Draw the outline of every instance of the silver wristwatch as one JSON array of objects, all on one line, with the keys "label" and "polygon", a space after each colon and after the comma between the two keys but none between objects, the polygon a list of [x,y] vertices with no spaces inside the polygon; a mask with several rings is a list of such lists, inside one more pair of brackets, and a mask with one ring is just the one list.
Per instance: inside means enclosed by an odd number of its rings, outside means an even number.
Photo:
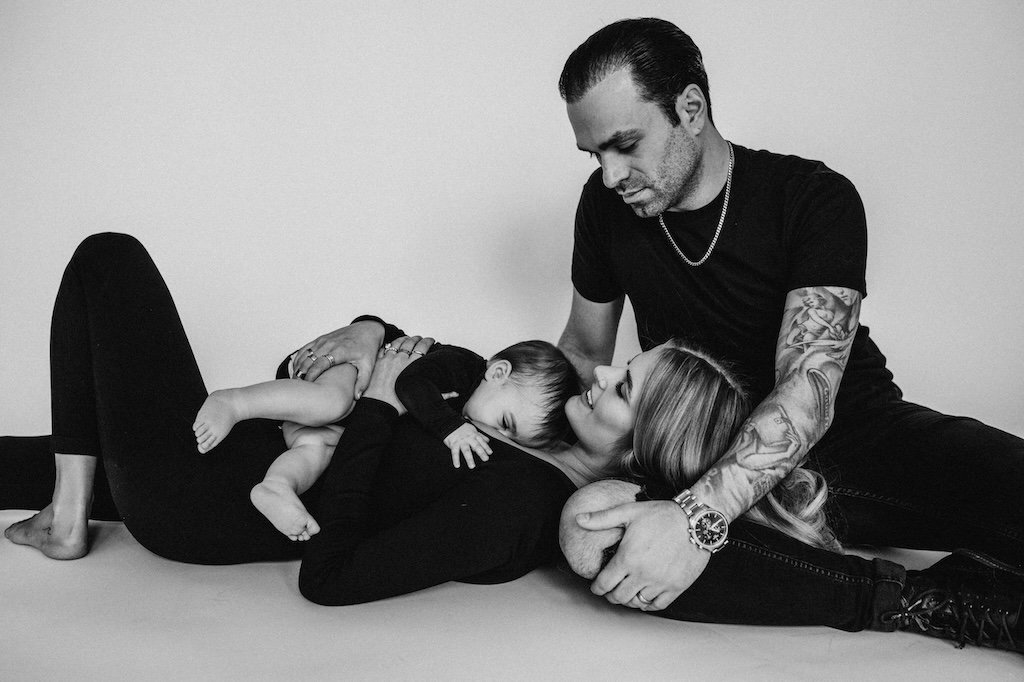
[{"label": "silver wristwatch", "polygon": [[728,521],[722,513],[707,506],[697,501],[691,491],[687,489],[672,498],[687,516],[689,521],[689,537],[693,544],[712,553],[716,552],[723,548],[727,542],[728,530]]}]

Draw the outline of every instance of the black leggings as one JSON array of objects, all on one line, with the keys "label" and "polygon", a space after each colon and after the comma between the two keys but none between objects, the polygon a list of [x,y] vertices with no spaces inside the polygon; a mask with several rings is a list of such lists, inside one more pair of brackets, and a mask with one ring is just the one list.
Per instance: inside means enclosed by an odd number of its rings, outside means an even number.
[{"label": "black leggings", "polygon": [[4,470],[18,472],[17,479],[0,487],[0,506],[37,509],[46,505],[52,492],[53,459],[50,452],[99,456],[93,517],[120,518],[142,546],[159,555],[183,562],[210,564],[292,559],[301,556],[301,547],[281,534],[250,504],[249,492],[285,447],[278,424],[268,420],[241,421],[214,451],[199,455],[191,426],[207,392],[170,293],[151,258],[137,239],[121,234],[101,234],[87,238],[78,248],[66,270],[55,302],[51,330],[52,434],[51,438],[5,438],[2,447]]}]

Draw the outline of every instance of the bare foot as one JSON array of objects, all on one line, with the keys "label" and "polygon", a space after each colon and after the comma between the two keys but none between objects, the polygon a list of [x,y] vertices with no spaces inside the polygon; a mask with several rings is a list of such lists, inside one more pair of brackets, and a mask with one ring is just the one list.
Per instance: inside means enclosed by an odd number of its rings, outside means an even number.
[{"label": "bare foot", "polygon": [[88,528],[87,515],[66,520],[55,514],[52,503],[32,517],[13,524],[4,531],[5,537],[17,544],[35,547],[48,557],[61,560],[69,560],[81,558],[88,553]]},{"label": "bare foot", "polygon": [[196,435],[198,451],[202,453],[208,452],[223,440],[240,419],[240,405],[236,392],[230,389],[215,391],[208,396],[198,413],[192,428]]},{"label": "bare foot", "polygon": [[320,527],[306,509],[292,488],[283,482],[275,480],[265,480],[251,489],[250,497],[253,504],[279,531],[294,541],[303,541],[320,532]]}]

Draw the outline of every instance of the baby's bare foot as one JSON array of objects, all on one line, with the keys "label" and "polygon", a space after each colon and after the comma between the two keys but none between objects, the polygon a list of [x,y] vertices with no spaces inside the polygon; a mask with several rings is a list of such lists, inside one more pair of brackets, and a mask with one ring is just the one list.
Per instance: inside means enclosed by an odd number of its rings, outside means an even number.
[{"label": "baby's bare foot", "polygon": [[265,480],[251,489],[250,497],[253,504],[279,531],[294,541],[307,540],[320,531],[320,527],[306,509],[292,488],[284,482],[273,480]]},{"label": "baby's bare foot", "polygon": [[[55,514],[52,503],[32,517],[13,524],[4,531],[5,537],[14,543],[38,548],[44,555],[54,559],[69,560],[80,558],[88,553],[88,525],[87,516],[78,514],[66,515]],[[72,518],[62,518],[68,515]]]},{"label": "baby's bare foot", "polygon": [[205,400],[198,413],[192,428],[196,435],[198,451],[202,453],[208,452],[223,440],[240,419],[240,408],[238,396],[235,391],[228,389],[215,391]]}]

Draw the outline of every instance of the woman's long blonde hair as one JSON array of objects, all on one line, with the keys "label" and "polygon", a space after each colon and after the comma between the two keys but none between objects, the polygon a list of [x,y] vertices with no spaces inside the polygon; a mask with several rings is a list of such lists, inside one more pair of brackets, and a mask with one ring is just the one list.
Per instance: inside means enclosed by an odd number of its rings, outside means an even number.
[{"label": "woman's long blonde hair", "polygon": [[[732,442],[751,409],[747,392],[728,368],[705,353],[673,339],[662,350],[643,384],[636,407],[632,450],[622,459],[622,468],[629,474],[651,482],[664,484],[676,493],[691,486],[718,461]],[[827,497],[827,485],[819,472],[797,467],[744,515],[748,519],[775,529],[813,546],[836,551],[842,549],[827,522],[824,508]]]}]

